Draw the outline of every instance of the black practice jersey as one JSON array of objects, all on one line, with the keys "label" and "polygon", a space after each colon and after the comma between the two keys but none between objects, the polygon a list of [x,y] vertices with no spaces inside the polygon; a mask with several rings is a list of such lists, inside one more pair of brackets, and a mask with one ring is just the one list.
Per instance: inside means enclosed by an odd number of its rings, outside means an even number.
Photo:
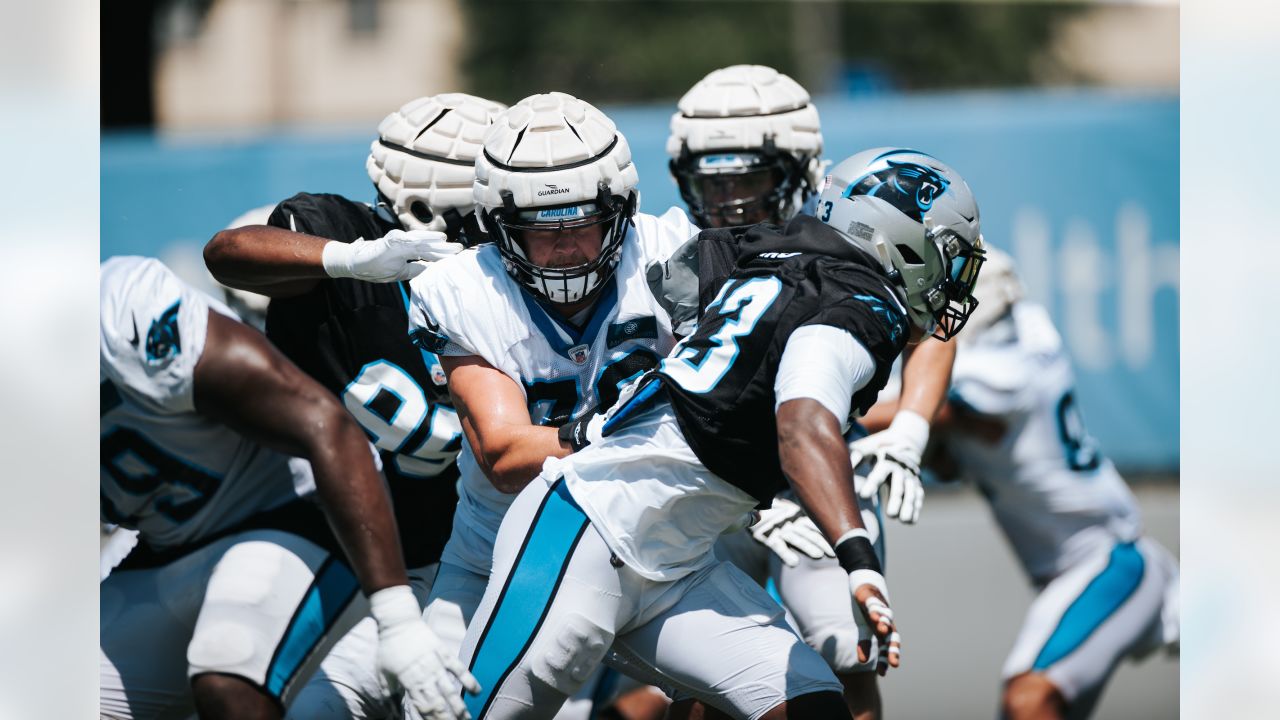
[{"label": "black practice jersey", "polygon": [[[391,492],[407,565],[415,568],[437,560],[450,534],[454,509],[457,501],[455,459],[461,444],[461,426],[450,402],[444,374],[437,357],[413,345],[408,334],[408,283],[373,283],[349,279],[327,279],[302,296],[272,299],[266,319],[267,336],[298,365],[336,394],[378,447]],[[376,239],[399,227],[380,216],[370,207],[336,195],[300,193],[278,205],[267,222],[273,226],[344,242]]]},{"label": "black practice jersey", "polygon": [[793,331],[805,325],[828,325],[846,330],[862,343],[876,363],[875,376],[852,397],[852,409],[865,413],[887,381],[893,361],[904,348],[908,332],[907,320],[879,265],[824,224],[809,216],[799,216],[780,228],[770,225],[703,231],[699,237],[699,279],[702,313],[694,330],[653,373],[662,380],[682,430],[693,451],[708,469],[765,503],[786,486],[777,449],[774,385],[782,352]]}]

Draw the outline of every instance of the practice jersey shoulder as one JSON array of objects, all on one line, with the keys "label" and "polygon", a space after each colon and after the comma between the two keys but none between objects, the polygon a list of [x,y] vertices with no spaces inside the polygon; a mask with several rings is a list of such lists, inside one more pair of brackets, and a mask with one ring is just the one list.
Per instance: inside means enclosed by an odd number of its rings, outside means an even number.
[{"label": "practice jersey shoulder", "polygon": [[[677,208],[660,217],[638,214],[625,242],[614,278],[602,290],[590,317],[582,328],[573,328],[552,308],[516,284],[508,274],[496,246],[488,243],[433,264],[410,284],[412,292],[411,322],[418,347],[447,356],[479,356],[524,387],[531,382],[553,380],[562,375],[580,376],[605,357],[616,355],[618,348],[640,341],[640,345],[671,347],[670,320],[652,298],[644,277],[644,268],[656,258],[673,251],[698,231]],[[566,420],[562,415],[547,420]]]},{"label": "practice jersey shoulder", "polygon": [[194,373],[204,349],[210,311],[236,318],[224,305],[186,285],[158,260],[136,257],[117,257],[102,263],[100,281],[101,519],[137,530],[151,548],[159,550],[182,546],[230,527],[253,514],[285,503],[314,490],[309,469],[244,437],[220,423],[197,413],[194,403]]},{"label": "practice jersey shoulder", "polygon": [[948,433],[946,443],[963,476],[973,481],[988,499],[998,521],[1030,575],[1038,579],[1051,578],[1102,544],[1134,540],[1142,528],[1135,498],[1088,431],[1076,398],[1074,373],[1066,349],[1046,310],[1026,301],[1014,306],[1012,313],[960,348],[953,368],[950,401],[963,410],[998,419],[1007,427],[1004,437],[994,444],[959,431]]},{"label": "practice jersey shoulder", "polygon": [[[621,387],[653,367],[675,345],[669,319],[650,293],[643,273],[649,257],[676,248],[697,228],[653,216],[639,215],[625,242],[614,277],[603,286],[597,301],[579,327],[511,279],[495,244],[482,245],[437,262],[411,281],[413,335],[422,348],[447,356],[477,356],[510,378],[522,390],[533,424],[558,427],[595,406],[607,407],[617,399]],[[472,449],[465,442],[459,460],[461,494],[455,524],[464,525],[470,541],[449,543],[460,555],[445,559],[487,574],[498,526],[514,495],[501,493],[491,484],[476,461]]]},{"label": "practice jersey shoulder", "polygon": [[877,366],[871,381],[855,392],[851,408],[859,414],[869,408],[888,378],[892,363],[906,343],[908,328],[904,307],[875,262],[819,221],[801,215],[781,227],[761,225],[745,229],[704,231],[699,238],[699,294],[704,308],[694,331],[658,369],[683,432],[695,454],[708,469],[764,502],[785,486],[777,451],[774,383],[785,344],[796,329],[810,325],[824,325],[847,331],[866,349]]},{"label": "practice jersey shoulder", "polygon": [[[448,537],[455,499],[456,459],[461,443],[461,426],[453,409],[438,358],[415,347],[409,338],[408,283],[374,283],[345,278],[320,280],[310,291],[298,296],[271,300],[265,328],[268,336],[294,363],[337,395],[379,449],[391,492],[407,563],[412,567],[434,562]],[[332,194],[299,193],[276,206],[267,224],[342,242],[376,239],[399,227],[367,205]]]},{"label": "practice jersey shoulder", "polygon": [[[267,312],[267,336],[304,370],[340,395],[368,363],[383,360],[396,364],[420,386],[430,401],[448,402],[443,375],[436,360],[421,353],[408,338],[408,283],[374,283],[345,278],[320,280],[312,290],[299,296],[273,299]],[[301,193],[277,205],[268,221],[270,225],[343,242],[378,238],[397,228],[368,206],[334,195]]]},{"label": "practice jersey shoulder", "polygon": [[[426,368],[420,372],[413,361],[421,356],[403,336],[407,325],[407,286],[400,283],[372,283],[345,278],[319,280],[311,291],[298,296],[272,299],[268,311],[266,329],[271,340],[306,372],[339,394],[367,362],[384,358],[401,365],[430,391],[437,387]],[[342,242],[379,238],[396,228],[368,206],[336,195],[300,193],[279,204],[269,218],[268,225]],[[448,397],[442,389],[435,394]]]},{"label": "practice jersey shoulder", "polygon": [[153,412],[171,414],[194,412],[193,379],[195,365],[203,353],[207,327],[207,314],[212,304],[232,318],[233,313],[187,286],[158,260],[139,257],[116,257],[103,262],[100,269],[100,343],[102,380],[108,380]]}]

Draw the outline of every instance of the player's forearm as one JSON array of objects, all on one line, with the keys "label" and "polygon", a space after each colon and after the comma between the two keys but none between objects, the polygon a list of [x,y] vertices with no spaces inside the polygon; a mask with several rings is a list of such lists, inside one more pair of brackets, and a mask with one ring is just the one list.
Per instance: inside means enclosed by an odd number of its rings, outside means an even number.
[{"label": "player's forearm", "polygon": [[484,470],[493,485],[502,492],[512,494],[518,493],[541,472],[542,466],[548,457],[565,457],[573,451],[558,438],[557,428],[529,425],[522,427],[513,426],[491,433],[489,437],[481,440]]},{"label": "player's forearm", "polygon": [[872,407],[858,422],[869,433],[875,433],[885,429],[890,425],[898,410],[898,397],[889,400],[876,402]]},{"label": "player's forearm", "polygon": [[854,487],[848,452],[838,424],[833,415],[814,400],[803,398],[784,402],[778,409],[778,430],[779,454],[783,471],[800,502],[819,529],[832,545],[850,530],[863,527]]},{"label": "player's forearm", "polygon": [[217,233],[205,247],[204,256],[207,267],[218,281],[231,287],[270,294],[272,289],[282,289],[286,292],[301,281],[310,284],[328,277],[323,265],[323,252],[327,239],[262,225],[228,229]]},{"label": "player's forearm", "polygon": [[307,450],[316,480],[317,492],[330,524],[366,594],[408,582],[391,501],[385,484],[372,463],[371,449],[363,432],[352,422],[330,422],[331,428],[318,428],[314,436],[318,440]]},{"label": "player's forearm", "polygon": [[929,338],[912,348],[903,361],[902,389],[896,412],[911,411],[930,421],[934,418],[946,399],[956,352],[956,343]]}]

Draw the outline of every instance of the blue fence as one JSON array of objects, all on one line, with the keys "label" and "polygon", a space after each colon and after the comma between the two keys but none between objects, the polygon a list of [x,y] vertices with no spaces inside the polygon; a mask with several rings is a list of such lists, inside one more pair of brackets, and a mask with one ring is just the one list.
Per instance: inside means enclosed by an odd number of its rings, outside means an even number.
[{"label": "blue fence", "polygon": [[[1030,293],[1051,310],[1077,362],[1081,402],[1092,432],[1120,466],[1146,470],[1175,470],[1179,459],[1178,259],[1179,229],[1179,119],[1177,98],[1086,91],[1026,92],[818,99],[829,157],[837,160],[867,147],[895,145],[919,148],[944,159],[964,174],[980,200],[985,238],[1016,256]],[[247,209],[277,201],[301,190],[334,192],[365,199],[373,192],[362,167],[371,136],[358,131],[322,134],[270,133],[240,138],[167,139],[148,135],[105,135],[101,144],[101,253],[160,255],[183,243],[198,248],[218,229]],[[605,108],[628,138],[640,170],[643,209],[655,213],[680,200],[666,170],[664,148],[671,105]]]}]

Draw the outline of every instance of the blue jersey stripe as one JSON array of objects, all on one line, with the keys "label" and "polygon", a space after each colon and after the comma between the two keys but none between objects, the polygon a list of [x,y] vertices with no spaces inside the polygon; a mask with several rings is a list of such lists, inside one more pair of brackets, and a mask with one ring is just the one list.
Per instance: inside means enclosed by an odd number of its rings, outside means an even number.
[{"label": "blue jersey stripe", "polygon": [[641,388],[628,400],[626,404],[604,423],[602,427],[602,435],[606,437],[622,424],[623,420],[635,414],[636,409],[644,407],[646,402],[654,396],[661,386],[661,378],[654,378]]},{"label": "blue jersey stripe", "polygon": [[543,623],[575,547],[588,526],[588,519],[560,479],[545,498],[534,520],[478,644],[469,669],[483,688],[480,694],[465,697],[466,706],[473,718],[480,718],[490,705],[498,689],[526,652]]},{"label": "blue jersey stripe", "polygon": [[266,690],[278,700],[286,686],[331,627],[338,616],[359,590],[358,580],[344,563],[331,557],[321,567],[290,622],[271,662],[267,675]]},{"label": "blue jersey stripe", "polygon": [[1139,586],[1144,575],[1145,559],[1133,543],[1120,543],[1113,548],[1107,567],[1087,585],[1078,598],[1069,606],[1033,664],[1032,670],[1042,671],[1058,662],[1081,646],[1111,615],[1129,599]]},{"label": "blue jersey stripe", "polygon": [[[405,307],[409,335],[412,336],[415,329],[412,320],[412,313],[410,297],[407,288],[409,285],[408,281],[402,281],[399,285]],[[412,344],[419,349],[425,367],[430,374],[434,365],[439,365],[438,356],[415,343]]]}]

